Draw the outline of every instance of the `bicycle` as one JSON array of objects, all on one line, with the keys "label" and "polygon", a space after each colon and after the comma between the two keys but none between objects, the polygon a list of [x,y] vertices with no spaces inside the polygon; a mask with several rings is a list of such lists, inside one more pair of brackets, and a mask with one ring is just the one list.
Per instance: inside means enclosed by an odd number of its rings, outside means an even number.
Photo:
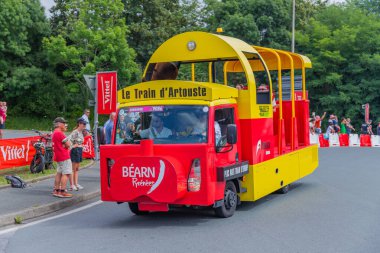
[{"label": "bicycle", "polygon": [[45,168],[45,170],[49,169],[54,168],[53,159],[53,153],[52,142],[51,133],[43,133],[37,130],[32,130],[35,132],[40,136],[39,140],[34,143],[33,146],[35,148],[36,152],[30,165],[30,170],[33,174],[42,172],[42,174]]}]

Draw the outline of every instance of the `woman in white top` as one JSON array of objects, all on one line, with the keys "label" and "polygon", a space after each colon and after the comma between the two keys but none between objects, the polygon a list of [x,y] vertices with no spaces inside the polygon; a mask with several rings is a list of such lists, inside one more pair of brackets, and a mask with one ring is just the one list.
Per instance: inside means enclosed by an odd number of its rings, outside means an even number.
[{"label": "woman in white top", "polygon": [[80,162],[82,162],[82,154],[83,150],[82,146],[84,141],[83,130],[87,129],[86,128],[86,122],[83,118],[79,118],[77,121],[77,125],[75,129],[73,131],[67,138],[71,141],[72,145],[72,147],[70,153],[70,157],[72,162],[72,166],[73,174],[71,174],[70,179],[71,189],[69,190],[75,190],[77,191],[84,188],[78,182],[78,173],[80,165]]}]

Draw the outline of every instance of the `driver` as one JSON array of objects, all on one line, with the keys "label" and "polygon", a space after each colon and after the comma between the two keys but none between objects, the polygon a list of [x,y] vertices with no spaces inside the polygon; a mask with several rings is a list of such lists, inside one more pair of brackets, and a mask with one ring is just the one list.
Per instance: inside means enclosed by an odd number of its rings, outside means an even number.
[{"label": "driver", "polygon": [[159,115],[155,114],[152,115],[151,123],[149,128],[141,131],[140,134],[141,138],[145,139],[150,138],[148,139],[163,138],[167,138],[172,135],[172,131],[164,126],[163,120],[162,119]]}]

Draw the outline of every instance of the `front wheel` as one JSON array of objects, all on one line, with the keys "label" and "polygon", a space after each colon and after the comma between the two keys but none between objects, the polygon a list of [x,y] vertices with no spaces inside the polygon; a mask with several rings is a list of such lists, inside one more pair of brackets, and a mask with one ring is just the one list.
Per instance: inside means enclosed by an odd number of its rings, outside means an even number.
[{"label": "front wheel", "polygon": [[31,162],[30,166],[30,170],[32,174],[43,172],[45,164],[45,162],[44,158],[42,154],[36,154]]},{"label": "front wheel", "polygon": [[231,181],[226,182],[226,183],[224,195],[224,203],[219,207],[215,208],[215,213],[218,217],[225,218],[231,217],[234,213],[236,209],[238,200],[237,192],[235,184]]},{"label": "front wheel", "polygon": [[138,203],[130,203],[132,202],[128,203],[130,210],[130,211],[136,215],[146,215],[150,213],[147,211],[140,211],[138,207]]}]

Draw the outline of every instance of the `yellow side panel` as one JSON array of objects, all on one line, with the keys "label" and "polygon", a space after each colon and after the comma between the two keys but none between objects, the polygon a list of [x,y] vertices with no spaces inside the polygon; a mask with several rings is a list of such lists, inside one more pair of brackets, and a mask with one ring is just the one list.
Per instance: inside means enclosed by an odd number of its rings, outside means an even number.
[{"label": "yellow side panel", "polygon": [[282,187],[294,182],[307,175],[312,173],[318,165],[318,147],[314,145],[314,146],[307,147],[273,159],[254,165],[250,165],[249,172],[243,185],[248,191],[240,195],[242,201],[254,201],[263,197],[281,188]]},{"label": "yellow side panel", "polygon": [[300,150],[300,157],[299,161],[300,167],[300,178],[304,177],[312,173],[318,166],[318,145],[314,145],[309,148]]}]

